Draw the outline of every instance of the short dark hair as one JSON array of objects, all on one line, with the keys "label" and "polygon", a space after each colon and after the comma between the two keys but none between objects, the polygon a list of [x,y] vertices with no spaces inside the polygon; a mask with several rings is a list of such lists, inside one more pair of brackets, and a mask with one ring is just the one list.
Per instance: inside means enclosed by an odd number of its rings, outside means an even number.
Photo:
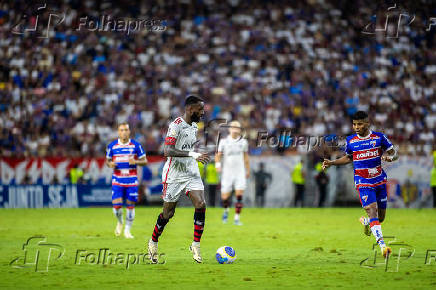
[{"label": "short dark hair", "polygon": [[118,127],[122,126],[126,125],[130,127],[128,122],[121,122],[117,124],[117,128],[120,128]]},{"label": "short dark hair", "polygon": [[194,95],[189,95],[185,100],[185,107],[189,105],[196,104],[200,102],[202,102],[204,101],[200,98]]},{"label": "short dark hair", "polygon": [[354,115],[353,113],[352,120],[361,120],[366,119],[368,118],[368,114],[366,112],[362,111],[357,111]]}]

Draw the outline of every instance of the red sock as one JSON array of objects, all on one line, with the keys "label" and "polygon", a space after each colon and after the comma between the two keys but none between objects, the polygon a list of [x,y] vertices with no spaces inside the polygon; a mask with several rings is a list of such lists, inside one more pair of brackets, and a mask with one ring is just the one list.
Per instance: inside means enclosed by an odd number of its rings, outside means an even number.
[{"label": "red sock", "polygon": [[242,200],[242,196],[237,196],[237,201],[235,205],[235,212],[236,214],[240,214],[241,211],[243,206]]},{"label": "red sock", "polygon": [[200,242],[204,230],[205,218],[205,208],[197,208],[195,209],[194,218],[194,241],[196,242]]},{"label": "red sock", "polygon": [[163,213],[161,213],[158,218],[153,232],[152,237],[153,242],[158,242],[159,237],[162,233],[166,224],[167,224],[169,220],[163,218]]}]

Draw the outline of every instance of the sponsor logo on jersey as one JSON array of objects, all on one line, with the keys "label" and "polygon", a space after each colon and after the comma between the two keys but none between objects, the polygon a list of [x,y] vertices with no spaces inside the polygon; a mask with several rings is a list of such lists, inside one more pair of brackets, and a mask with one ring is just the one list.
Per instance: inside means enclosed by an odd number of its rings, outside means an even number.
[{"label": "sponsor logo on jersey", "polygon": [[354,152],[353,157],[354,160],[361,160],[368,159],[372,158],[377,157],[380,155],[378,148],[372,148],[374,149],[370,149],[358,151]]}]

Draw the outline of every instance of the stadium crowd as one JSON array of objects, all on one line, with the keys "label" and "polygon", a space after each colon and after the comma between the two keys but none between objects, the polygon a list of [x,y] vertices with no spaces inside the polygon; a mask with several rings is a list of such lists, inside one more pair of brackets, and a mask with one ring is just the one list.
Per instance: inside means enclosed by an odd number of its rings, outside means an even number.
[{"label": "stadium crowd", "polygon": [[[435,26],[427,32],[428,19],[436,16],[435,5],[423,0],[393,10],[389,13],[408,12],[416,17],[410,25],[400,25],[398,38],[391,36],[398,22],[390,22],[387,32],[365,33],[384,22],[389,3],[378,4],[373,1],[318,0],[298,1],[187,1],[160,1],[152,6],[143,2],[127,1],[121,6],[104,1],[48,1],[45,10],[24,1],[7,1],[0,4],[0,156],[102,156],[105,152],[105,146],[116,137],[116,122],[129,121],[135,137],[149,153],[158,153],[170,121],[181,114],[185,96],[192,93],[202,96],[206,102],[206,119],[238,119],[247,130],[252,154],[275,153],[276,149],[255,147],[257,132],[267,130],[271,135],[289,127],[293,134],[316,136],[331,134],[343,135],[351,132],[349,115],[359,110],[369,111],[374,127],[385,132],[405,153],[422,155],[430,153],[435,142],[436,126],[436,59]],[[121,26],[109,31],[92,30],[91,26],[78,29],[81,18],[98,21],[104,15],[117,19],[153,19],[165,27],[157,32],[149,27],[128,34]],[[65,20],[49,29],[49,37],[44,37],[50,12],[65,15]],[[38,26],[35,32],[25,31],[37,22]]]}]

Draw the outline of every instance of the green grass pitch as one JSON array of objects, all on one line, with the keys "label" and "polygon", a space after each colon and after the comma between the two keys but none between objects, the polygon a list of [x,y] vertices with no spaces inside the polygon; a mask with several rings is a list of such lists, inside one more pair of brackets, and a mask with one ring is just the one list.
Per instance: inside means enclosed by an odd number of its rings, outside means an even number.
[{"label": "green grass pitch", "polygon": [[[114,236],[115,219],[110,208],[83,208],[79,209],[24,209],[0,210],[0,288],[91,288],[198,289],[252,288],[259,289],[294,288],[394,289],[399,288],[420,289],[436,289],[436,260],[432,258],[430,265],[425,264],[427,250],[436,250],[436,211],[432,209],[412,210],[388,209],[386,221],[382,225],[384,236],[395,236],[397,242],[403,242],[411,246],[401,254],[398,262],[399,246],[394,247],[394,254],[388,264],[387,272],[378,248],[375,268],[360,266],[361,261],[374,255],[372,249],[374,238],[365,236],[357,219],[363,214],[363,210],[358,208],[304,209],[244,209],[241,216],[244,226],[225,225],[221,224],[221,209],[209,208],[206,213],[206,223],[202,243],[203,264],[195,264],[188,249],[193,233],[193,208],[178,208],[174,217],[167,226],[160,240],[159,251],[165,254],[165,264],[153,265],[140,262],[126,267],[125,261],[119,260],[119,264],[91,264],[87,263],[75,264],[77,250],[85,250],[86,255],[107,247],[111,253],[136,254],[143,253],[160,209],[156,208],[137,208],[135,221],[132,230],[135,239],[131,240]],[[24,257],[23,245],[31,236],[45,236],[48,243],[61,245],[65,250],[64,256],[57,260],[50,259],[47,272],[36,272],[34,266],[17,267],[23,260],[10,264],[16,257]],[[217,248],[226,245],[233,246],[238,256],[234,264],[219,265],[214,257]],[[412,246],[415,252],[409,259],[406,258]]]}]

